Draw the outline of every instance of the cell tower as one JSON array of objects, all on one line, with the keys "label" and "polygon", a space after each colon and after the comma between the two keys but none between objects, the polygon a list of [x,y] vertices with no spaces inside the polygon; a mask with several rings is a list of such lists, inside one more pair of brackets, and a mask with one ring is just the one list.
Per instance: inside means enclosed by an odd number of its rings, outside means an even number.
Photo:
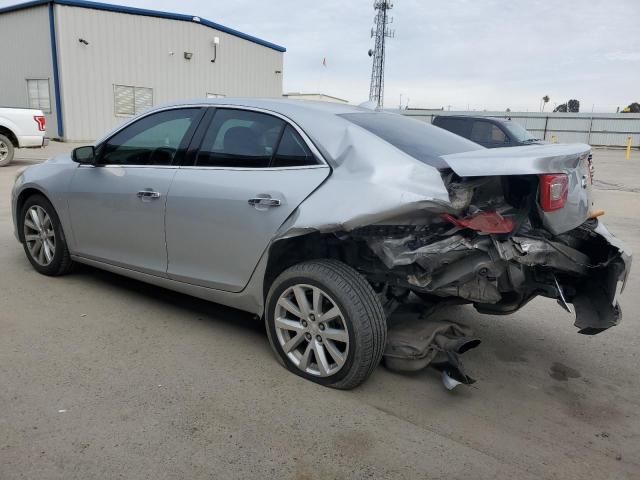
[{"label": "cell tower", "polygon": [[384,78],[385,56],[385,44],[386,38],[393,38],[396,32],[388,28],[389,24],[393,22],[393,18],[388,16],[388,11],[393,8],[393,3],[389,0],[375,0],[373,3],[374,8],[377,12],[374,21],[376,26],[371,29],[371,38],[375,37],[375,45],[374,49],[370,49],[368,53],[373,59],[369,98],[369,102],[376,102],[376,110],[381,110],[383,106],[384,96]]}]

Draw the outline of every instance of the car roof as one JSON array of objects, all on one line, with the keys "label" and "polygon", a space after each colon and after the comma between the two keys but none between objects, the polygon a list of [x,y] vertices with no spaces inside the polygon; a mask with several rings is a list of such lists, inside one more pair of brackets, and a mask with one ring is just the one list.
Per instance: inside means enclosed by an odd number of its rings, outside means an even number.
[{"label": "car roof", "polygon": [[150,111],[172,107],[190,106],[235,107],[255,108],[283,115],[304,129],[307,134],[313,135],[320,130],[328,123],[347,123],[346,119],[340,117],[341,114],[356,113],[366,113],[375,114],[380,113],[369,109],[347,104],[328,102],[304,100],[294,100],[282,98],[247,98],[240,97],[236,98],[195,99],[157,106]]},{"label": "car roof", "polygon": [[[341,115],[353,113],[361,113],[374,115],[383,114],[372,110],[347,104],[328,102],[279,98],[237,97],[206,99],[202,98],[172,102],[158,105],[146,111],[143,115],[170,108],[176,108],[197,106],[226,107],[242,107],[261,110],[282,115],[299,126],[316,145],[331,163],[333,156],[327,153],[324,147],[335,144],[348,127],[361,128],[354,125]],[[137,115],[116,129],[120,129],[137,120]],[[114,133],[111,131],[96,143],[97,145]]]},{"label": "car roof", "polygon": [[[372,161],[371,151],[390,148],[397,152],[391,156],[403,156],[411,159],[411,162],[421,162],[378,135],[353,122],[349,117],[354,114],[374,117],[376,116],[409,118],[395,113],[375,111],[370,109],[352,105],[328,102],[277,98],[224,98],[206,99],[202,98],[160,105],[146,112],[146,114],[169,108],[178,108],[194,106],[227,107],[234,107],[254,109],[283,116],[302,129],[331,166],[337,166],[345,156],[345,145],[352,149],[355,136],[360,139],[356,151],[363,155],[362,162]],[[411,120],[423,124],[427,128],[440,129],[418,120]],[[135,121],[136,116],[129,121]]]},{"label": "car roof", "polygon": [[314,111],[321,113],[337,115],[346,113],[369,112],[373,112],[371,110],[353,105],[333,102],[328,102],[308,100],[299,100],[280,98],[260,98],[246,97],[228,98],[199,99],[188,100],[181,102],[177,102],[172,105],[201,105],[222,106],[236,106],[254,108],[259,108],[272,111],[286,115],[287,112]]}]

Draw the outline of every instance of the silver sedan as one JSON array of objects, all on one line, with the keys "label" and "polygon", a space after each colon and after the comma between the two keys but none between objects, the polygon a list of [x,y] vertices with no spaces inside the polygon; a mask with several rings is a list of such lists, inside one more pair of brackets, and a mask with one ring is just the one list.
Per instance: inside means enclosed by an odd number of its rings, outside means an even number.
[{"label": "silver sedan", "polygon": [[555,299],[567,310],[574,304],[579,332],[593,335],[617,324],[621,315],[617,299],[630,267],[631,253],[606,230],[592,204],[588,157],[591,149],[585,145],[540,145],[490,150],[434,126],[402,116],[341,105],[280,100],[224,99],[162,106],[128,121],[92,146],[76,148],[73,153],[28,168],[17,177],[12,193],[14,231],[34,269],[45,275],[66,275],[76,261],[249,312],[264,318],[276,357],[290,371],[323,385],[346,389],[362,383],[379,363],[385,349],[389,305],[418,297],[432,303],[448,298],[470,303],[483,313],[511,314],[538,294]]}]

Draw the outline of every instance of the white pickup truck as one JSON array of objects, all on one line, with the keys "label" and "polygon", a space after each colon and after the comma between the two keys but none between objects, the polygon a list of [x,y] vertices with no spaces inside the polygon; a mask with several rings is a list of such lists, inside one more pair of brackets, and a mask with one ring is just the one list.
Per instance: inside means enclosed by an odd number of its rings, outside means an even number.
[{"label": "white pickup truck", "polygon": [[15,148],[38,148],[46,146],[48,142],[46,135],[46,120],[42,110],[15,108],[8,108],[0,107],[0,167],[8,165],[13,160]]}]

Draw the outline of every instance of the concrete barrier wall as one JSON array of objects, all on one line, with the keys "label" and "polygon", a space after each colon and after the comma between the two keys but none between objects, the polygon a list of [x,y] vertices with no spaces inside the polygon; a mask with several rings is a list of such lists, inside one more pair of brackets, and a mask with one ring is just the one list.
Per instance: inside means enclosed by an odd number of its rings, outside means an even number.
[{"label": "concrete barrier wall", "polygon": [[445,116],[452,115],[486,116],[504,118],[508,118],[520,124],[532,133],[536,137],[560,143],[585,143],[596,146],[616,146],[623,147],[627,145],[627,139],[631,137],[633,147],[640,147],[640,114],[586,113],[563,113],[529,112],[449,111],[421,109],[409,109],[396,112],[427,122],[432,122],[434,116],[441,115]]}]

